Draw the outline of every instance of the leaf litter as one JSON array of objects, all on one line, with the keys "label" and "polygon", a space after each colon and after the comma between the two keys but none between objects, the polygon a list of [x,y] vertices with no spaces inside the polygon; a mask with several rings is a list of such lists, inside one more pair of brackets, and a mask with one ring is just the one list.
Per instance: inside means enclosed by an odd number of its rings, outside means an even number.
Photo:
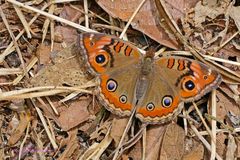
[{"label": "leaf litter", "polygon": [[[124,159],[206,159],[236,159],[240,157],[238,136],[240,119],[239,106],[240,87],[239,64],[239,33],[240,29],[239,8],[238,2],[226,0],[222,1],[178,1],[180,2],[157,0],[146,0],[140,10],[134,13],[141,1],[118,0],[112,1],[101,0],[95,1],[74,1],[70,2],[62,1],[22,1],[8,0],[0,3],[1,16],[0,21],[0,59],[1,63],[0,124],[1,128],[0,151],[1,159],[48,159],[52,158],[57,159],[112,159],[116,153],[116,149],[120,150],[118,157]],[[145,126],[135,119],[123,141],[122,147],[118,145],[120,141],[128,119],[119,117],[106,111],[98,101],[94,91],[95,86],[94,77],[89,76],[81,66],[81,61],[77,58],[76,43],[78,32],[89,31],[101,32],[109,34],[120,35],[126,29],[125,36],[138,47],[144,49],[152,46],[156,48],[163,47],[163,54],[170,52],[180,54],[183,48],[188,57],[190,52],[199,60],[215,68],[223,75],[224,81],[215,94],[208,95],[197,102],[199,112],[190,104],[186,104],[184,113],[179,115],[172,123],[161,125],[151,125]],[[206,128],[211,128],[207,133]],[[129,26],[125,23],[131,22]],[[207,101],[211,99],[216,102]]]}]

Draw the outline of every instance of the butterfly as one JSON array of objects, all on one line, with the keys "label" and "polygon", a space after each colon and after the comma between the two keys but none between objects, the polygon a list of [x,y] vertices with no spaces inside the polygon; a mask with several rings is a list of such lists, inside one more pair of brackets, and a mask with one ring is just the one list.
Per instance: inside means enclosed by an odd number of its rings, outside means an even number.
[{"label": "butterfly", "polygon": [[180,113],[183,107],[178,104],[185,102],[191,102],[199,99],[212,90],[218,87],[221,81],[221,75],[204,64],[194,60],[183,57],[173,56],[154,58],[154,53],[149,52],[145,55],[142,55],[138,49],[133,45],[116,37],[98,33],[83,33],[78,36],[77,47],[84,63],[84,66],[90,74],[94,75],[97,79],[97,84],[98,98],[105,108],[114,114],[121,116],[130,116],[133,112],[138,119],[145,123],[154,124],[158,123],[159,124],[169,122]]}]

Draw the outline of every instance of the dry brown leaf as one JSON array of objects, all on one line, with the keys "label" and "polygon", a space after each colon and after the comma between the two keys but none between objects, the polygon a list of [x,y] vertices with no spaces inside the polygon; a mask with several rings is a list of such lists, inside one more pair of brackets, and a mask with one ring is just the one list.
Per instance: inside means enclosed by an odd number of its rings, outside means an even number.
[{"label": "dry brown leaf", "polygon": [[160,159],[163,160],[167,160],[182,159],[184,152],[184,143],[185,137],[184,130],[176,124],[171,123],[173,124],[168,125],[165,133],[163,139],[161,148]]},{"label": "dry brown leaf", "polygon": [[[166,32],[163,28],[159,26],[159,19],[157,16],[157,12],[155,4],[156,3],[152,0],[146,0],[145,4],[142,7],[133,20],[132,25],[132,27],[144,33],[161,44],[162,44],[168,47],[176,49],[179,48],[175,38],[171,35],[170,34],[170,39]],[[97,3],[109,14],[113,17],[122,19],[124,21],[128,21],[139,4],[140,4],[141,0],[116,0],[112,1],[106,0],[98,0]],[[169,12],[171,13],[175,20],[177,20],[183,16],[185,11],[186,10],[192,7],[196,4],[197,0],[190,1],[186,1],[180,0],[176,3],[176,1],[172,0],[166,1]]]},{"label": "dry brown leaf", "polygon": [[219,5],[216,0],[215,2],[217,3],[213,4],[208,3],[207,5],[202,3],[200,0],[196,5],[194,9],[195,13],[194,20],[193,18],[196,27],[198,27],[202,28],[202,23],[208,18],[214,19],[215,18],[219,15],[222,14],[224,14],[226,10],[227,4],[225,4]]},{"label": "dry brown leaf", "polygon": [[56,123],[65,131],[69,130],[74,127],[86,121],[90,118],[90,114],[88,110],[88,106],[89,106],[91,100],[88,98],[81,98],[77,100],[72,102],[68,102],[67,106],[63,104],[59,105],[59,103],[57,99],[56,102],[52,102],[53,104],[56,108],[59,114],[59,116],[55,115],[53,111],[49,105],[39,105],[39,107],[43,109],[45,114],[46,115],[50,118],[55,120]]},{"label": "dry brown leaf", "polygon": [[230,10],[229,14],[231,18],[233,18],[236,25],[238,29],[239,32],[240,30],[240,15],[239,17],[240,13],[240,7],[239,6],[237,7],[232,7]]},{"label": "dry brown leaf", "polygon": [[231,96],[232,98],[232,92],[224,86],[220,88],[223,89],[225,94],[221,93],[223,92],[217,91],[217,118],[221,120],[222,122],[225,119],[229,111],[230,111],[237,115],[240,115],[239,105],[234,102],[235,101],[230,98]]},{"label": "dry brown leaf", "polygon": [[46,65],[50,63],[50,53],[51,49],[50,46],[45,44],[46,43],[41,43],[37,49],[36,54],[39,59],[39,64],[42,65]]},{"label": "dry brown leaf", "polygon": [[145,148],[146,153],[145,158],[148,160],[159,160],[159,158],[161,147],[163,136],[166,130],[167,125],[150,125],[152,126],[148,126],[146,134],[146,146],[143,146],[142,140],[137,142],[128,155],[130,157],[133,159],[142,159],[142,157],[143,147]]},{"label": "dry brown leaf", "polygon": [[24,111],[26,112],[20,112],[19,115],[19,123],[17,127],[18,128],[15,128],[9,139],[8,144],[11,146],[18,142],[21,137],[24,136],[25,130],[26,129],[29,122],[30,122],[31,116],[31,112],[30,114],[29,110]]},{"label": "dry brown leaf", "polygon": [[203,159],[204,155],[204,145],[203,147],[202,143],[197,142],[195,139],[191,138],[192,139],[188,139],[185,141],[186,147],[184,148],[186,148],[183,158],[183,160],[198,160]]},{"label": "dry brown leaf", "polygon": [[226,154],[226,159],[229,160],[233,160],[234,159],[234,155],[237,148],[236,143],[234,138],[230,133],[228,137],[228,142]]},{"label": "dry brown leaf", "polygon": [[239,148],[240,144],[240,140],[237,138],[235,139],[237,146],[236,154],[235,155],[238,160],[240,157],[240,146]]},{"label": "dry brown leaf", "polygon": [[[75,9],[72,7],[68,5],[64,5],[64,6],[62,10],[63,11],[61,11],[59,16],[62,18],[69,20],[73,22],[77,22],[79,18],[83,15],[83,13],[76,9]],[[79,9],[82,10],[83,10],[83,7],[80,5],[75,5],[74,7]]]},{"label": "dry brown leaf", "polygon": [[[71,159],[71,158],[75,159],[71,156],[75,153],[73,152],[78,152],[78,155],[80,151],[79,148],[80,148],[77,136],[77,130],[79,129],[75,128],[77,129],[74,129],[68,132],[69,134],[68,138],[67,139],[67,144],[65,149],[64,150],[64,151],[58,159],[59,160]],[[77,158],[76,156],[75,158]]]},{"label": "dry brown leaf", "polygon": [[65,42],[66,44],[70,44],[74,42],[76,42],[76,41],[78,34],[76,30],[77,29],[72,28],[68,26],[56,26],[55,28],[54,37],[57,42]]},{"label": "dry brown leaf", "polygon": [[221,132],[217,134],[216,139],[216,150],[218,154],[222,157],[225,157],[226,155],[226,146],[225,142],[227,138],[227,135],[223,133],[222,134]]},{"label": "dry brown leaf", "polygon": [[112,137],[115,143],[115,146],[117,146],[122,136],[123,132],[126,127],[127,123],[129,119],[130,118],[123,118],[117,117],[113,119],[112,123],[112,127],[110,133],[110,137]]},{"label": "dry brown leaf", "polygon": [[63,130],[68,130],[82,123],[83,122],[87,121],[90,117],[90,115],[87,107],[89,106],[90,102],[89,98],[87,99],[81,100],[73,102],[68,108],[62,106],[60,111],[60,107],[59,110],[60,115],[57,120],[57,121],[60,125]]}]

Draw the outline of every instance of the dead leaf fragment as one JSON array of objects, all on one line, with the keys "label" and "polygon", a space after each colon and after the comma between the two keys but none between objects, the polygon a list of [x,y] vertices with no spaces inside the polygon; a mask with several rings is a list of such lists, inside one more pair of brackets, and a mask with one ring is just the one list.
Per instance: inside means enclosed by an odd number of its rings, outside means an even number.
[{"label": "dead leaf fragment", "polygon": [[164,135],[161,148],[160,159],[163,160],[175,160],[182,159],[184,152],[184,143],[185,137],[184,130],[176,124],[169,124],[167,127],[166,131]]},{"label": "dead leaf fragment", "polygon": [[8,144],[11,146],[18,142],[20,138],[24,135],[25,131],[26,127],[27,129],[28,123],[29,123],[31,118],[29,110],[26,110],[26,112],[20,112],[19,115],[19,124],[12,134],[11,135],[9,139]]},{"label": "dead leaf fragment", "polygon": [[[161,44],[162,44],[168,47],[176,49],[179,48],[179,47],[174,36],[170,35],[167,34],[165,30],[161,27],[159,26],[160,22],[158,21],[162,18],[157,17],[157,11],[154,0],[146,0],[146,1],[142,7],[133,20],[132,25],[132,27],[143,32],[144,33]],[[98,0],[97,3],[109,14],[113,17],[122,19],[124,21],[128,21],[137,7],[141,2],[141,0],[116,0],[112,1],[106,0]],[[194,6],[196,4],[197,0],[191,1],[187,1],[179,0],[176,4],[176,1],[172,0],[168,1],[167,0],[167,4],[169,12],[171,13],[175,20],[177,20],[181,18],[184,14],[185,10],[190,8]]]}]

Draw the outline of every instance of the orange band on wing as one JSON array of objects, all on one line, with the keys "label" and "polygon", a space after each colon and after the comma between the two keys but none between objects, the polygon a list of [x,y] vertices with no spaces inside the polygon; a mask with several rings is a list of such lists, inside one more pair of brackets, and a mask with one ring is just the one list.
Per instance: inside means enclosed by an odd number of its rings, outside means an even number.
[{"label": "orange band on wing", "polygon": [[137,111],[137,114],[140,114],[145,117],[159,117],[166,116],[174,112],[174,110],[178,107],[179,101],[179,97],[175,97],[174,96],[173,101],[171,106],[166,108],[162,106],[155,106],[155,108],[151,111],[147,110],[146,106],[140,107],[139,108]]}]

